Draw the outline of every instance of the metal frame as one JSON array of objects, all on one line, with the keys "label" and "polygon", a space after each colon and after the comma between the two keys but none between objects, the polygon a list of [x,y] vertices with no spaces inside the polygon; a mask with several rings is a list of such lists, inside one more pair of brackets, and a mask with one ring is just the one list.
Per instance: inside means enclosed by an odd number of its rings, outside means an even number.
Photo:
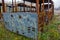
[{"label": "metal frame", "polygon": [[[36,0],[36,11],[38,15],[38,32],[39,30],[42,34],[43,32],[44,21],[44,17],[47,16],[45,15],[44,6],[44,1],[46,0],[43,0],[43,4],[42,9],[43,7],[42,12],[39,8],[42,6],[40,4],[39,6],[39,1],[41,0]],[[16,12],[18,11],[17,8],[16,0],[15,1],[15,11],[14,11],[14,7],[13,0],[12,0],[12,4],[13,8],[12,7],[13,12]],[[5,7],[4,0],[2,0],[3,10],[3,12],[6,12]],[[31,1],[30,12],[32,12],[32,3]],[[25,7],[25,0],[23,4],[24,4],[24,12],[26,12]],[[48,14],[49,12],[49,0],[48,2]],[[50,13],[53,14],[49,16],[53,17],[51,16],[54,14]],[[49,15],[49,14],[47,15],[48,17]],[[38,39],[39,38],[35,39],[38,40]],[[54,6],[53,5],[53,7],[54,7]],[[52,10],[53,10],[53,9],[52,8]],[[41,20],[42,20],[42,21],[41,22]]]}]

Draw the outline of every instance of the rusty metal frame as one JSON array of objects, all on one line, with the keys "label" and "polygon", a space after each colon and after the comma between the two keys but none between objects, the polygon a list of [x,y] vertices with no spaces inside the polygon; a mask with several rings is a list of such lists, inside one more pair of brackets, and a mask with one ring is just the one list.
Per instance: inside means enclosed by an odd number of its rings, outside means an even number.
[{"label": "rusty metal frame", "polygon": [[7,11],[5,9],[5,5],[4,0],[2,0],[2,4],[3,12]]},{"label": "rusty metal frame", "polygon": [[25,11],[25,0],[24,2],[24,13]]},{"label": "rusty metal frame", "polygon": [[31,1],[30,11],[32,12],[32,3]]},{"label": "rusty metal frame", "polygon": [[[39,21],[40,23],[39,15],[40,17],[39,5],[39,0],[36,0],[36,11],[38,15],[38,32],[40,27]],[[37,36],[37,40],[39,39]]]},{"label": "rusty metal frame", "polygon": [[16,0],[15,1],[15,12],[17,12],[18,11],[17,6]]},{"label": "rusty metal frame", "polygon": [[12,1],[12,12],[14,12],[14,7],[13,0]]}]

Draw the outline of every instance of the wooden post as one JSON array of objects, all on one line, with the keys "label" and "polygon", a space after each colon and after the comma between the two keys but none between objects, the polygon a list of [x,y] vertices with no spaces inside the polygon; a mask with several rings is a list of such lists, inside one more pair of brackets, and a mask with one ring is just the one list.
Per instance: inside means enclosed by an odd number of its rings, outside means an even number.
[{"label": "wooden post", "polygon": [[5,5],[4,0],[2,0],[2,4],[3,12],[5,12]]}]

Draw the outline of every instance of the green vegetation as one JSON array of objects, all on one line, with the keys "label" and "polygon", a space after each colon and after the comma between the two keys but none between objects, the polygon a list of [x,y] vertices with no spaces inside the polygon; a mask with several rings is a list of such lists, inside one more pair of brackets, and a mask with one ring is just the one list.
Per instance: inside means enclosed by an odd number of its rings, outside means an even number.
[{"label": "green vegetation", "polygon": [[[39,35],[39,40],[60,40],[60,34],[58,28],[60,24],[59,18],[58,17],[60,16],[55,16],[53,20],[49,23],[50,24],[46,26],[45,24],[44,29],[44,33],[43,31],[42,36],[40,32]],[[0,22],[0,40],[32,40],[32,39],[19,35],[16,34],[11,32],[4,28],[4,26],[3,22]]]},{"label": "green vegetation", "polygon": [[[58,17],[60,16],[54,16],[54,19],[48,24],[50,25],[44,26],[44,31],[42,35],[41,35],[39,39],[44,40],[60,40],[60,34],[58,28],[58,27],[60,24],[60,20],[58,20],[59,18]],[[57,18],[58,18],[58,19],[57,20]]]},{"label": "green vegetation", "polygon": [[5,29],[4,26],[3,22],[0,22],[0,40],[32,40],[32,39],[25,37],[21,35],[19,35],[9,31],[10,30]]}]

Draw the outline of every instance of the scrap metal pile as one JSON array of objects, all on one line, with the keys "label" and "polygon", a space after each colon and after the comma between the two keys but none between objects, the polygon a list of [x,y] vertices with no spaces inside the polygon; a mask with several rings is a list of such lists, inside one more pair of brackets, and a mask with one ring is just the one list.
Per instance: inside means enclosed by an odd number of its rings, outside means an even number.
[{"label": "scrap metal pile", "polygon": [[[13,0],[12,0],[12,4],[10,5],[5,4],[4,1],[5,0],[2,0],[2,3],[0,3],[0,11],[1,9],[0,14],[0,20],[2,18],[4,20],[5,26],[7,29],[15,33],[23,35],[30,38],[37,38],[38,34],[38,32],[43,32],[44,23],[45,25],[49,25],[47,24],[52,20],[54,13],[54,4],[52,0],[23,0],[23,3],[18,3],[17,5],[16,0],[15,1],[15,5],[13,2]],[[31,5],[26,5],[25,3],[26,1],[31,3]],[[32,5],[35,4],[35,6]],[[3,15],[3,16],[2,17],[2,15]]]}]

